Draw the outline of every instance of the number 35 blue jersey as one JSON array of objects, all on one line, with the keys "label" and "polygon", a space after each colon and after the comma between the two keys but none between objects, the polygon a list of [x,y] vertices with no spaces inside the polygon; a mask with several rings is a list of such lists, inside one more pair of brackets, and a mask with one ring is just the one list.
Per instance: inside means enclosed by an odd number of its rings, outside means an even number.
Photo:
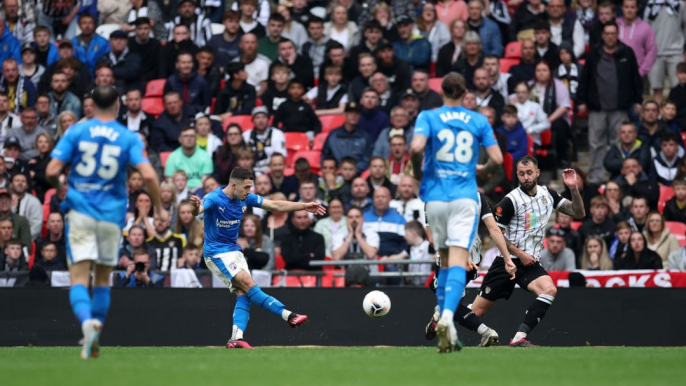
[{"label": "number 35 blue jersey", "polygon": [[62,210],[66,212],[71,209],[92,217],[97,220],[115,223],[122,227],[125,225],[126,206],[128,197],[126,184],[128,164],[136,166],[149,161],[143,155],[144,147],[139,135],[115,121],[104,123],[95,118],[72,126],[59,141],[50,157],[58,159],[67,164],[71,164],[68,180],[69,189],[65,200],[62,204]]},{"label": "number 35 blue jersey", "polygon": [[423,177],[420,187],[420,197],[424,202],[433,201],[441,201],[446,202],[464,198],[469,198],[478,201],[478,196],[476,178],[476,167],[481,144],[485,148],[497,144],[493,131],[484,115],[459,106],[455,107],[443,106],[437,109],[420,112],[415,125],[414,135],[424,135],[427,139]]}]

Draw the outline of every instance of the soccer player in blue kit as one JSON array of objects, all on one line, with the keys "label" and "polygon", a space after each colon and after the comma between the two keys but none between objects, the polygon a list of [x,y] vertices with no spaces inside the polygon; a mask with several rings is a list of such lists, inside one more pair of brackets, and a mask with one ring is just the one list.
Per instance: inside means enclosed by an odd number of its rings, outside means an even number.
[{"label": "soccer player in blue kit", "polygon": [[241,248],[237,243],[241,220],[248,206],[275,212],[289,212],[305,210],[316,215],[323,215],[327,212],[322,205],[315,203],[300,203],[285,201],[268,200],[258,195],[250,193],[254,179],[253,173],[249,170],[237,167],[231,173],[228,185],[217,189],[204,196],[202,200],[196,196],[191,197],[194,217],[204,212],[205,235],[204,248],[205,261],[208,267],[237,297],[233,315],[233,328],[232,335],[226,346],[228,348],[253,348],[242,338],[248,323],[251,302],[284,319],[290,327],[295,328],[303,324],[309,317],[291,312],[277,299],[264,293],[252,278]]},{"label": "soccer player in blue kit", "polygon": [[[99,339],[110,304],[110,275],[119,258],[118,254],[122,228],[125,224],[128,196],[126,184],[129,165],[137,168],[145,180],[147,190],[153,199],[156,211],[161,211],[160,190],[156,173],[144,154],[144,146],[138,134],[130,130],[116,121],[118,106],[118,91],[112,86],[99,86],[91,93],[96,107],[94,118],[77,124],[69,129],[53,150],[46,172],[48,179],[55,187],[66,164],[71,165],[68,181],[68,192],[61,209],[66,213],[65,239],[71,280],[70,301],[73,311],[80,323],[84,337],[81,355],[82,359],[97,358],[99,354]],[[91,277],[92,263],[94,275],[91,299],[88,289]]]},{"label": "soccer player in blue kit", "polygon": [[459,74],[452,72],[445,76],[441,84],[444,105],[437,109],[421,112],[417,119],[411,149],[413,167],[416,179],[421,180],[420,197],[426,204],[426,216],[429,221],[435,248],[440,253],[441,265],[436,291],[441,316],[436,326],[439,353],[446,353],[461,348],[453,321],[454,313],[461,299],[466,282],[466,271],[470,249],[477,231],[480,215],[479,199],[475,175],[478,157],[481,145],[487,150],[490,164],[502,164],[503,156],[495,139],[493,131],[485,116],[461,106],[466,90],[464,78]]}]

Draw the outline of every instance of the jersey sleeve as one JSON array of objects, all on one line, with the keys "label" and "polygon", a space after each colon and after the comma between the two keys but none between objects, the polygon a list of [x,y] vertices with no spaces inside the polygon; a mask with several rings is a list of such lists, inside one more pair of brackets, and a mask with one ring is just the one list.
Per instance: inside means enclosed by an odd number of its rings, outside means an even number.
[{"label": "jersey sleeve", "polygon": [[262,206],[264,199],[262,196],[251,193],[247,195],[246,202],[248,206],[252,207],[256,207],[260,208]]},{"label": "jersey sleeve", "polygon": [[493,129],[490,125],[486,119],[482,120],[481,133],[481,138],[480,138],[483,148],[487,148],[494,145],[498,145],[494,133]]},{"label": "jersey sleeve", "polygon": [[554,190],[550,189],[548,189],[548,191],[553,201],[553,206],[555,209],[559,209],[559,207],[563,204],[568,201],[567,199],[563,197],[558,193]]},{"label": "jersey sleeve", "polygon": [[431,138],[431,130],[430,125],[429,116],[426,111],[421,111],[416,120],[414,131],[414,135],[422,135],[427,138]]},{"label": "jersey sleeve", "polygon": [[71,130],[66,132],[62,139],[58,141],[55,147],[51,153],[51,157],[59,160],[65,163],[69,163],[74,157],[74,153],[77,149],[76,143],[76,138],[74,134],[75,130]]},{"label": "jersey sleeve", "polygon": [[484,195],[480,195],[481,207],[481,211],[480,215],[482,220],[493,215],[491,208],[485,196]]},{"label": "jersey sleeve", "polygon": [[132,138],[129,149],[129,163],[134,166],[137,166],[144,163],[149,163],[148,159],[144,155],[144,145],[140,137],[137,134],[132,136]]},{"label": "jersey sleeve", "polygon": [[215,195],[211,193],[206,195],[203,198],[202,205],[205,211],[213,207],[214,203],[214,199]]},{"label": "jersey sleeve", "polygon": [[513,203],[509,197],[505,197],[501,202],[497,204],[494,215],[496,222],[499,227],[503,228],[507,227],[514,216],[515,212]]}]

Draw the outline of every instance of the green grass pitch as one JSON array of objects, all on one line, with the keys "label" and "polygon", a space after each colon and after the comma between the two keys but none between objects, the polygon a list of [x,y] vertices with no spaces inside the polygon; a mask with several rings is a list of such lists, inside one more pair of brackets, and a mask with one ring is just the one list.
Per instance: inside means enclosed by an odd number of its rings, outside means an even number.
[{"label": "green grass pitch", "polygon": [[686,378],[686,348],[650,348],[604,347],[514,349],[507,347],[481,348],[465,348],[462,352],[438,355],[433,348],[391,347],[387,348],[337,347],[318,348],[270,347],[251,350],[228,350],[223,348],[179,347],[145,347],[139,348],[103,347],[99,359],[87,361],[79,360],[79,348],[65,347],[50,348],[32,347],[0,348],[0,383],[4,386],[27,385],[98,385],[182,385],[199,386],[222,385],[308,386],[339,385],[462,385],[466,386],[485,385],[573,385],[577,386],[604,385],[683,385]]}]

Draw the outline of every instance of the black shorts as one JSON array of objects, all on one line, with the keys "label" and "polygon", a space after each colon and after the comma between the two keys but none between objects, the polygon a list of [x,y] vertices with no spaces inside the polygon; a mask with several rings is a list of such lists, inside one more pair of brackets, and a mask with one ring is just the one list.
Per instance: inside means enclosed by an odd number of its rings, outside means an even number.
[{"label": "black shorts", "polygon": [[[478,278],[478,270],[471,270],[467,272],[465,285],[470,282],[470,281],[475,279]],[[437,284],[439,270],[435,271],[434,279],[431,281],[430,286],[431,290],[435,293]]]},{"label": "black shorts", "polygon": [[498,255],[489,269],[482,283],[479,295],[489,301],[495,301],[502,298],[509,299],[517,283],[521,288],[526,289],[530,283],[542,276],[548,276],[547,271],[541,266],[539,262],[531,266],[524,266],[519,259],[512,259],[517,269],[514,280],[510,280],[511,276],[506,270],[504,260],[501,256]]}]

